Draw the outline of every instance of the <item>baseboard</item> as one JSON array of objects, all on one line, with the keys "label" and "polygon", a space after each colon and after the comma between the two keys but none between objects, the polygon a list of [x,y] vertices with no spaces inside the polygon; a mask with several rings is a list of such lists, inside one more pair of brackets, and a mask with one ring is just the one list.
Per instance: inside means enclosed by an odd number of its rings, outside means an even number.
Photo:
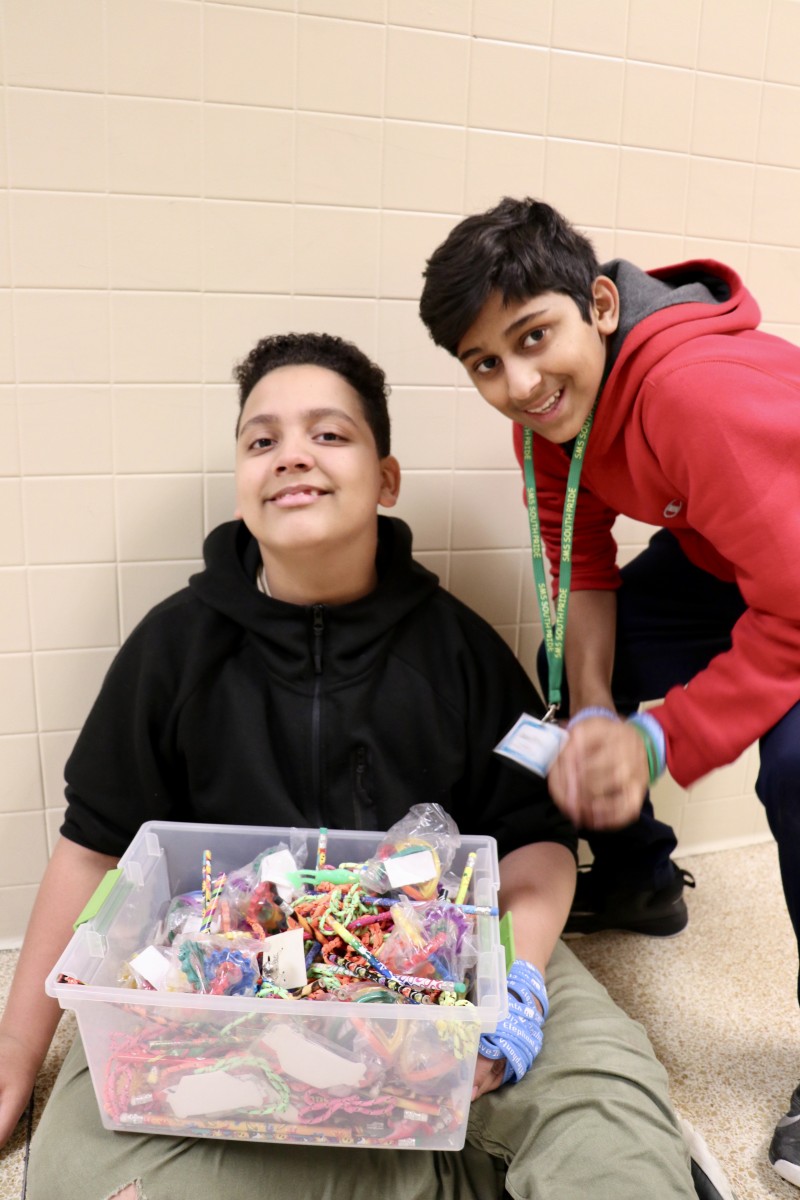
[{"label": "baseboard", "polygon": [[727,838],[715,839],[700,843],[685,845],[679,841],[673,857],[680,859],[697,855],[736,849],[774,842],[772,835],[768,830],[756,834]]}]

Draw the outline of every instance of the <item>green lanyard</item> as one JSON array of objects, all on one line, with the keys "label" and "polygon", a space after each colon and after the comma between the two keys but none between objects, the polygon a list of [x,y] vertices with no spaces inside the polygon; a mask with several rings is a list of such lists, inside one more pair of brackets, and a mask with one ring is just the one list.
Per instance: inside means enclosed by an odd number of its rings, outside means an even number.
[{"label": "green lanyard", "polygon": [[575,442],[568,475],[562,522],[561,554],[555,624],[551,623],[548,588],[545,572],[533,460],[533,433],[528,427],[523,430],[523,462],[527,497],[533,571],[544,636],[548,667],[548,707],[544,720],[553,720],[561,702],[561,685],[563,677],[565,636],[571,577],[573,536],[580,477],[587,443],[596,407],[596,402],[585,421]]}]

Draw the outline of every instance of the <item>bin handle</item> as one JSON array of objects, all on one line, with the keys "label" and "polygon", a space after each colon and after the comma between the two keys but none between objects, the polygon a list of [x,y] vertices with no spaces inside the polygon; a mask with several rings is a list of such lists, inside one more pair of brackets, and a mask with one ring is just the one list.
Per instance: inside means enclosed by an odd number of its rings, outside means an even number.
[{"label": "bin handle", "polygon": [[107,871],[74,923],[73,930],[77,930],[80,926],[95,917],[113,889],[122,873],[122,869],[118,867]]}]

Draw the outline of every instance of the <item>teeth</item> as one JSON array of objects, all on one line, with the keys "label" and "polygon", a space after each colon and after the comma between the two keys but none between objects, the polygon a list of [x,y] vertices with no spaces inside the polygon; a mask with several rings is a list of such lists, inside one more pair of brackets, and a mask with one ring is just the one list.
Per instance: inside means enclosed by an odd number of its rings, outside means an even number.
[{"label": "teeth", "polygon": [[560,398],[562,389],[560,389],[543,405],[536,409],[529,409],[528,412],[532,415],[541,415],[551,410]]}]

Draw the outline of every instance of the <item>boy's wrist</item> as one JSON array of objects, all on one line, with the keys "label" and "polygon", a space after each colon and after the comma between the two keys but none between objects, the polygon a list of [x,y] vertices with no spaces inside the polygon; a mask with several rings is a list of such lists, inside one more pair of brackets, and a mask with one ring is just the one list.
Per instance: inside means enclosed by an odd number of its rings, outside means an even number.
[{"label": "boy's wrist", "polygon": [[478,1051],[485,1057],[492,1059],[506,1058],[503,1082],[518,1081],[527,1073],[541,1049],[543,1039],[542,1028],[548,1013],[549,1005],[544,978],[538,968],[525,960],[515,959],[508,973],[509,1012],[493,1034],[482,1034]]},{"label": "boy's wrist", "polygon": [[21,1071],[33,1081],[46,1056],[47,1050],[42,1054],[40,1047],[20,1036],[14,1031],[8,1031],[0,1022],[0,1059],[14,1058],[15,1070]]},{"label": "boy's wrist", "polygon": [[666,741],[664,732],[659,722],[648,712],[634,714],[627,718],[627,722],[641,738],[644,744],[648,762],[649,782],[652,786],[666,769]]},{"label": "boy's wrist", "polygon": [[604,682],[600,681],[591,683],[587,681],[582,685],[570,682],[570,714],[573,715],[586,708],[593,707],[607,708],[615,711],[615,704],[609,688]]},{"label": "boy's wrist", "polygon": [[615,721],[621,720],[614,709],[603,705],[590,705],[577,710],[571,717],[567,725],[567,729],[571,729],[578,724],[588,719],[597,718]]}]

